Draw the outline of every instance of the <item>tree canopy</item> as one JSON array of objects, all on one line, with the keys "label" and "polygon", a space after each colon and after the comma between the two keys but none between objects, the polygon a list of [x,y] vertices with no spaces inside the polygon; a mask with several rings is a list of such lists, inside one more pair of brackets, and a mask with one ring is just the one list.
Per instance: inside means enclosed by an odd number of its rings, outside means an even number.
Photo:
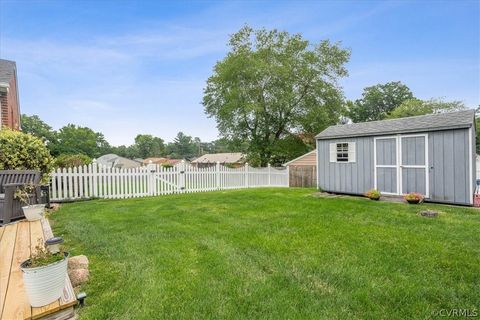
[{"label": "tree canopy", "polygon": [[342,113],[343,93],[337,83],[338,79],[347,75],[345,65],[351,53],[337,43],[333,44],[326,40],[313,45],[298,34],[263,29],[255,30],[246,25],[236,33],[232,35],[229,42],[230,50],[226,57],[215,65],[213,75],[208,79],[204,92],[203,105],[208,116],[215,118],[221,136],[231,140],[239,140],[247,142],[248,155],[264,165],[271,161],[273,152],[280,140],[286,136],[297,133],[304,133],[314,135],[329,125],[337,123]]},{"label": "tree canopy", "polygon": [[354,122],[362,122],[386,119],[394,109],[401,105],[404,101],[415,98],[407,86],[399,81],[397,82],[389,82],[385,84],[379,84],[365,88],[361,98],[349,103],[349,108],[348,117]]},{"label": "tree canopy", "polygon": [[29,116],[25,114],[22,114],[21,119],[21,125],[23,133],[28,133],[41,139],[48,147],[56,143],[56,132],[48,124],[43,121],[36,115]]},{"label": "tree canopy", "polygon": [[109,152],[111,148],[109,144],[105,139],[102,133],[98,133],[87,127],[75,126],[77,125],[69,124],[60,129],[57,134],[57,140],[52,149],[53,149],[54,154],[84,154],[92,158],[95,158]]},{"label": "tree canopy", "polygon": [[162,138],[149,134],[138,134],[135,138],[135,142],[131,145],[111,146],[106,140],[102,133],[96,132],[87,127],[83,127],[71,124],[67,125],[56,131],[36,115],[22,115],[22,130],[40,139],[49,150],[51,154],[57,157],[57,163],[88,163],[87,159],[95,158],[108,153],[114,153],[121,156],[129,158],[167,157],[174,158],[186,158],[190,159],[206,153],[229,152],[241,151],[243,147],[243,142],[239,141],[232,141],[223,138],[209,142],[203,142],[197,137],[190,136],[182,132],[178,132],[176,136],[172,142],[166,144]]},{"label": "tree canopy", "polygon": [[423,115],[449,112],[458,111],[466,109],[466,106],[460,101],[454,101],[446,102],[440,99],[421,100],[416,98],[406,100],[399,106],[392,111],[388,117],[389,118],[398,118]]},{"label": "tree canopy", "polygon": [[172,143],[167,144],[167,150],[170,155],[174,158],[192,158],[200,155],[200,151],[201,143],[199,138],[193,138],[187,135],[182,132],[178,132]]},{"label": "tree canopy", "polygon": [[139,158],[158,157],[162,156],[164,154],[165,148],[164,142],[161,138],[153,136],[149,134],[140,134],[135,137],[135,144],[132,146],[134,155]]}]

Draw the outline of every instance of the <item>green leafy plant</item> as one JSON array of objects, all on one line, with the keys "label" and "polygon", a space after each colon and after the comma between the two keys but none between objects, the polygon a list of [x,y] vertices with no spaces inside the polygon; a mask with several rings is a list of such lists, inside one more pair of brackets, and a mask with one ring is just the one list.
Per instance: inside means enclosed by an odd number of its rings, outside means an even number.
[{"label": "green leafy plant", "polygon": [[364,196],[372,200],[379,200],[381,196],[381,192],[375,189],[371,189],[364,193]]},{"label": "green leafy plant", "polygon": [[35,248],[34,252],[27,261],[25,267],[32,268],[44,266],[63,260],[65,257],[65,252],[62,246],[59,252],[52,253],[47,249],[43,246],[43,241],[40,237],[37,241],[37,245]]},{"label": "green leafy plant", "polygon": [[42,174],[42,182],[47,182],[49,178],[49,173],[51,173],[53,169],[53,158],[42,140],[29,134],[26,134],[19,131],[14,131],[3,127],[0,131],[0,170],[39,170]]},{"label": "green leafy plant", "polygon": [[92,160],[89,156],[82,154],[63,154],[61,155],[55,159],[55,166],[61,168],[74,167],[86,165],[91,164]]},{"label": "green leafy plant", "polygon": [[406,194],[404,197],[404,199],[408,202],[413,203],[411,202],[416,202],[420,203],[424,201],[424,197],[422,194],[414,192],[413,192]]},{"label": "green leafy plant", "polygon": [[28,206],[29,205],[34,204],[34,198],[36,197],[31,195],[35,195],[37,185],[36,185],[31,182],[30,183],[20,186],[16,189],[14,194],[14,198],[19,200],[23,203]]}]

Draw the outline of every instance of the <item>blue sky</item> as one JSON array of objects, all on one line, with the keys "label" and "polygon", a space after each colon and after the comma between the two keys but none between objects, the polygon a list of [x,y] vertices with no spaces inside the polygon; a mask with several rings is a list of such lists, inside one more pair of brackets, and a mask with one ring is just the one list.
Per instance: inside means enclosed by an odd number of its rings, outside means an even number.
[{"label": "blue sky", "polygon": [[479,1],[399,1],[391,2],[369,1],[190,1],[64,1],[16,1],[0,0],[0,57],[17,61],[22,113],[37,114],[56,129],[68,123],[87,126],[104,133],[108,141],[115,145],[132,143],[136,133],[150,133],[170,141],[179,130],[207,141],[217,138],[215,121],[206,117],[201,104],[203,89],[215,63],[226,55],[228,37],[246,23],[254,27],[275,28],[301,34],[313,43],[323,39],[339,41],[353,52],[348,64],[349,76],[340,82],[348,99],[359,98],[364,87],[390,81],[401,81],[408,85],[416,96],[423,99],[443,97],[448,100],[463,100],[470,108],[480,104],[480,8]]}]

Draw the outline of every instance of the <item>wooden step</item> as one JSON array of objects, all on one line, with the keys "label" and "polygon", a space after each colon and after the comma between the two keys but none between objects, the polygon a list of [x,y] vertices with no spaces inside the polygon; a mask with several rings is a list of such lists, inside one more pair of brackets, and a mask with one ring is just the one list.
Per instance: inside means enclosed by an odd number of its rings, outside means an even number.
[{"label": "wooden step", "polygon": [[29,303],[24,289],[22,273],[20,268],[20,264],[29,257],[32,251],[34,251],[39,241],[42,243],[47,239],[53,236],[48,220],[42,218],[42,220],[31,222],[24,220],[0,227],[0,251],[2,255],[0,262],[0,319],[6,319],[10,320],[21,319],[68,319],[74,316],[74,312],[73,308],[77,302],[70,280],[67,275],[65,287],[62,296],[56,301],[48,305],[42,307],[36,308],[31,307]]}]

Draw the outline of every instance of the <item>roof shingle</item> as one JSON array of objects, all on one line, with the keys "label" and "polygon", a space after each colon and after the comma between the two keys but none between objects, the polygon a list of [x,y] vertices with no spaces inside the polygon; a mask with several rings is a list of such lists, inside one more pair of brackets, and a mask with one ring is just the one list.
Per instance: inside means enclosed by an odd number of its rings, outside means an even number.
[{"label": "roof shingle", "polygon": [[0,83],[4,84],[8,84],[14,75],[15,74],[16,64],[14,61],[4,60],[5,59],[0,59]]},{"label": "roof shingle", "polygon": [[386,120],[340,125],[330,126],[315,137],[318,139],[324,139],[379,135],[407,133],[433,131],[463,128],[468,128],[473,126],[475,115],[475,110],[471,109],[455,112],[445,113]]}]

